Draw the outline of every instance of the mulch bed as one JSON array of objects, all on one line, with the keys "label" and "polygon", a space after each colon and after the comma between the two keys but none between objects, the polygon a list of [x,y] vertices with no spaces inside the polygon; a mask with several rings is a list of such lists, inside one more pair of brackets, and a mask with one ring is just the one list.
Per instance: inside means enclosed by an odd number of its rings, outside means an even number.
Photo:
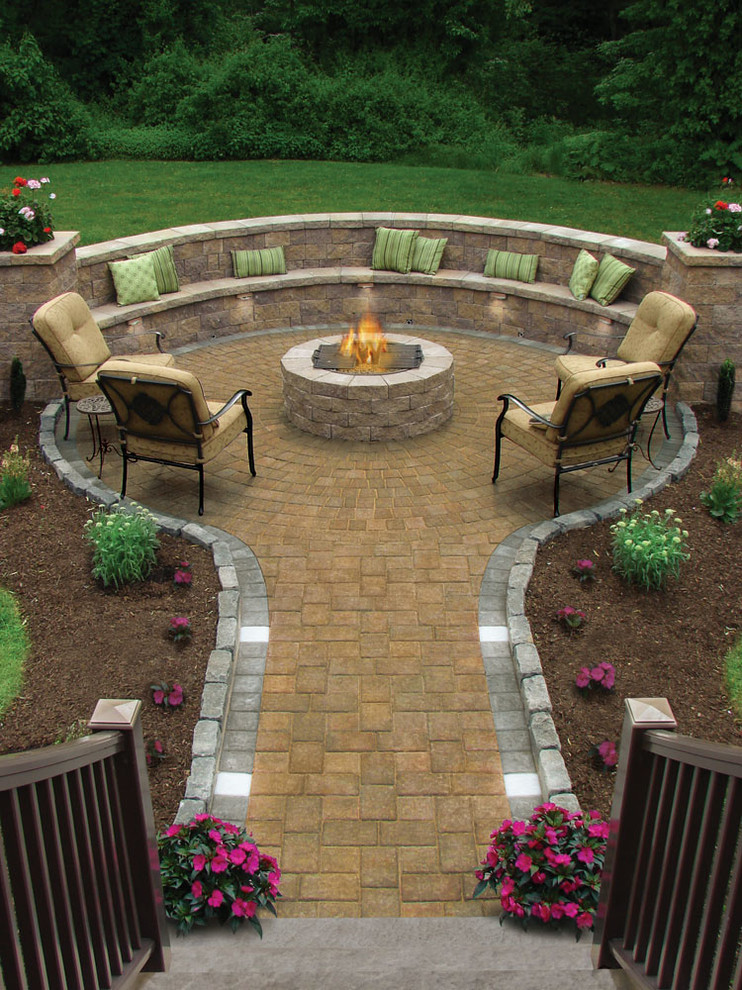
[{"label": "mulch bed", "polygon": [[[38,409],[26,403],[18,416],[0,408],[0,452],[6,451],[17,435],[21,451],[30,453],[32,494],[28,501],[0,512],[0,585],[14,593],[30,637],[32,651],[26,663],[22,694],[0,718],[0,753],[10,753],[53,744],[81,731],[101,697],[142,699],[142,728],[147,742],[162,741],[167,756],[150,767],[150,784],[157,828],[171,824],[184,793],[191,762],[192,734],[199,716],[205,671],[215,640],[219,586],[211,551],[161,533],[156,568],[149,580],[122,588],[105,590],[91,575],[92,550],[83,536],[83,526],[96,507],[68,490],[42,458],[38,446]],[[168,712],[152,703],[151,683],[181,683],[186,698],[182,707]],[[194,635],[190,643],[179,647],[167,637],[170,618],[183,615],[189,616]],[[174,568],[184,559],[192,565],[193,582],[189,588],[174,585]]]}]

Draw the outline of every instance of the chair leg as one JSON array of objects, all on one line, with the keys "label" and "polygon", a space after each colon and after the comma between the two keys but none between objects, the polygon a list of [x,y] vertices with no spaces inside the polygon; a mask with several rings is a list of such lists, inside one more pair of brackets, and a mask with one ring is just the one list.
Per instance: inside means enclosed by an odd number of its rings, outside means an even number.
[{"label": "chair leg", "polygon": [[68,440],[70,421],[70,404],[69,399],[67,395],[64,396],[65,414],[65,427],[64,440]]},{"label": "chair leg", "polygon": [[256,477],[256,472],[254,458],[252,417],[248,410],[248,424],[246,429],[247,439],[248,459],[251,475]]},{"label": "chair leg", "polygon": [[122,473],[121,498],[124,498],[126,494],[128,471],[128,460],[125,448],[122,443]]},{"label": "chair leg", "polygon": [[199,506],[198,513],[200,517],[204,514],[204,469],[202,464],[198,464],[199,484]]},{"label": "chair leg", "polygon": [[629,447],[627,459],[627,493],[631,494],[632,488],[632,452],[631,447]]},{"label": "chair leg", "polygon": [[500,425],[498,421],[495,433],[495,456],[492,481],[493,485],[495,483],[499,475],[501,459],[501,444],[502,436],[499,427]]},{"label": "chair leg", "polygon": [[558,466],[555,471],[554,486],[554,517],[559,516],[559,502],[560,480],[560,471]]}]

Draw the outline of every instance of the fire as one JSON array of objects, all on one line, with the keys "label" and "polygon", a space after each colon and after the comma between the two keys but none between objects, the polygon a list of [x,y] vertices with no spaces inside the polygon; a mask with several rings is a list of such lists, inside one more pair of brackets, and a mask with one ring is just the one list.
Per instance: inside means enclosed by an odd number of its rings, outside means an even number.
[{"label": "fire", "polygon": [[355,357],[357,369],[373,368],[379,364],[379,355],[387,351],[387,342],[379,323],[373,315],[366,313],[359,321],[357,328],[352,327],[342,339],[340,345],[340,352],[345,355]]}]

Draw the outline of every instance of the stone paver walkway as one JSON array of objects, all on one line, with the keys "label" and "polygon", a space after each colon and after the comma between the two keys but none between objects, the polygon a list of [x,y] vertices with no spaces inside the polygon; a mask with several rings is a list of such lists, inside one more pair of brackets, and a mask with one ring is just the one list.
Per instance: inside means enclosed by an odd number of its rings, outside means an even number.
[{"label": "stone paver walkway", "polygon": [[[364,443],[326,440],[299,432],[283,416],[279,360],[289,347],[319,334],[315,329],[241,337],[180,353],[177,364],[199,375],[209,398],[228,398],[239,386],[252,389],[257,477],[250,478],[243,442],[236,442],[206,469],[205,522],[240,537],[255,553],[265,578],[269,612],[269,640],[247,821],[259,844],[278,856],[284,873],[282,917],[480,915],[494,912],[493,900],[471,901],[474,871],[492,831],[509,812],[479,641],[478,602],[483,574],[494,548],[514,529],[549,516],[553,473],[507,442],[501,479],[492,486],[493,432],[500,392],[511,391],[531,403],[554,397],[553,352],[483,336],[415,329],[414,333],[447,346],[455,358],[456,394],[453,420],[435,433],[403,442]],[[129,495],[154,509],[196,521],[196,479],[190,472],[139,464],[130,469]],[[568,476],[562,483],[562,512],[569,512],[621,490],[626,474],[601,468]],[[120,467],[115,458],[107,459],[103,480],[117,491]]]}]

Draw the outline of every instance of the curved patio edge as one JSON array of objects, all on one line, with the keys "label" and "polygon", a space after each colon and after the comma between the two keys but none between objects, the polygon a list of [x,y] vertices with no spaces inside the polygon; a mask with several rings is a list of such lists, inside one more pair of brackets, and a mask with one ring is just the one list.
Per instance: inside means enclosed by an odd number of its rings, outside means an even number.
[{"label": "curved patio edge", "polygon": [[[552,801],[572,811],[581,810],[561,751],[561,743],[551,714],[552,706],[539,655],[525,611],[526,595],[539,549],[561,534],[617,517],[622,509],[631,508],[637,499],[647,499],[686,474],[698,448],[698,428],[694,413],[686,403],[678,403],[676,409],[680,436],[679,441],[666,441],[661,453],[660,470],[648,481],[644,474],[631,493],[613,497],[594,506],[521,528],[508,536],[491,555],[482,584],[479,606],[480,640],[508,797],[514,817],[529,817],[534,807],[542,801]],[[522,720],[515,705],[516,700],[522,712]]]},{"label": "curved patio edge", "polygon": [[[234,536],[213,526],[206,526],[153,511],[158,530],[211,550],[220,586],[215,646],[210,655],[204,679],[200,713],[193,735],[191,767],[185,793],[174,820],[177,824],[188,822],[197,814],[207,811],[244,825],[256,742],[261,690],[268,646],[268,612],[266,588],[258,561],[250,548]],[[64,405],[60,399],[49,403],[40,416],[39,445],[44,459],[72,492],[109,508],[116,504],[132,508],[136,503],[128,498],[122,499],[93,475],[79,455],[74,440],[57,440],[56,429]],[[225,736],[225,725],[229,702],[240,696],[241,727],[239,748],[230,746]]]}]

